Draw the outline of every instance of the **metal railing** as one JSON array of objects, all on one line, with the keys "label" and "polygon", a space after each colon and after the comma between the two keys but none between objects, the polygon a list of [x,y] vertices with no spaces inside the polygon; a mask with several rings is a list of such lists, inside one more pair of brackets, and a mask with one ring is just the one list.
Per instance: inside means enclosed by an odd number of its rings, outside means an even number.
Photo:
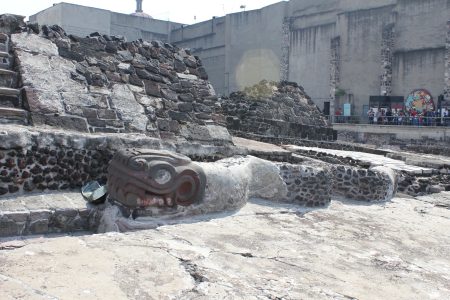
[{"label": "metal railing", "polygon": [[328,116],[330,122],[334,124],[370,124],[375,125],[398,126],[409,126],[424,127],[428,126],[430,127],[443,126],[450,127],[450,117],[430,117],[418,116],[414,117],[410,116],[396,116],[388,117],[370,118],[366,116]]}]

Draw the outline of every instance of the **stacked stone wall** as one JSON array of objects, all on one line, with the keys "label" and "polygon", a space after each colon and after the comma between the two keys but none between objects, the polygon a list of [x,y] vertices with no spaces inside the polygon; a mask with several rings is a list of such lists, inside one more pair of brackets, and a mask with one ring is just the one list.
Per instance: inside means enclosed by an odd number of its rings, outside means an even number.
[{"label": "stacked stone wall", "polygon": [[284,163],[279,163],[280,174],[287,186],[288,190],[286,201],[310,207],[324,206],[329,203],[332,196],[342,197],[346,199],[353,200],[371,202],[376,202],[385,201],[392,198],[397,189],[397,175],[391,170],[387,169],[368,169],[355,166],[313,163],[309,166],[307,162],[299,165]]},{"label": "stacked stone wall", "polygon": [[395,44],[395,24],[389,24],[384,27],[382,31],[381,59],[382,67],[381,81],[380,90],[380,95],[384,95],[389,96],[392,94],[392,72],[393,56],[393,52]]},{"label": "stacked stone wall", "polygon": [[171,138],[178,136],[189,138],[190,130],[186,125],[193,124],[207,128],[207,134],[216,130],[226,135],[226,129],[215,126],[212,115],[217,99],[213,88],[207,80],[208,76],[199,58],[192,55],[189,50],[157,41],[150,42],[142,41],[126,42],[122,37],[92,34],[88,37],[67,36],[59,26],[44,26],[40,28],[34,26],[28,28],[28,32],[14,34],[12,38],[28,105],[34,125],[47,125],[72,130],[95,133],[121,133],[140,132],[154,137]]},{"label": "stacked stone wall", "polygon": [[277,164],[280,169],[280,174],[287,187],[288,191],[285,201],[311,207],[325,206],[331,202],[332,186],[329,182],[332,182],[332,175],[329,169],[325,167],[317,166],[300,165],[284,163],[279,163]]},{"label": "stacked stone wall", "polygon": [[58,198],[61,194],[54,196],[48,193],[45,197],[38,195],[28,195],[22,203],[18,203],[13,199],[6,199],[0,200],[0,237],[31,235],[55,233],[64,233],[91,230],[95,228],[95,218],[98,212],[90,206],[86,206],[85,200],[80,199],[79,195],[66,192],[63,199]]},{"label": "stacked stone wall", "polygon": [[291,18],[284,18],[282,26],[282,48],[281,46],[282,51],[280,65],[280,77],[281,81],[288,81],[289,79],[289,64],[290,46]]},{"label": "stacked stone wall", "polygon": [[7,194],[37,192],[57,190],[66,190],[79,188],[84,184],[95,179],[105,184],[108,165],[113,153],[107,150],[85,150],[52,146],[40,148],[34,146],[29,149],[22,149],[0,150],[0,196]]},{"label": "stacked stone wall", "polygon": [[445,78],[445,86],[444,95],[447,100],[449,100],[450,98],[450,19],[447,23],[447,34],[445,47],[446,49],[445,56],[444,61],[445,59],[445,70],[444,68],[445,74],[444,73]]},{"label": "stacked stone wall", "polygon": [[336,108],[336,92],[339,87],[340,83],[340,79],[341,75],[340,76],[341,66],[341,39],[339,36],[332,39],[330,43],[330,101],[330,114],[334,114]]},{"label": "stacked stone wall", "polygon": [[334,136],[332,128],[326,119],[300,86],[295,83],[282,82],[277,84],[264,81],[242,92],[232,93],[229,98],[224,98],[220,100],[220,106],[216,111],[218,115],[223,115],[225,119],[223,121],[232,134],[238,135],[247,133],[256,135],[253,139],[258,135],[267,137],[308,139],[315,140],[333,140]]},{"label": "stacked stone wall", "polygon": [[[364,201],[384,201],[391,198],[397,189],[397,184],[396,179],[392,180],[387,172],[378,172],[374,170],[342,165],[336,165],[331,167],[331,171],[333,175],[333,194],[339,196],[349,199]],[[397,178],[391,169],[393,178]]]}]

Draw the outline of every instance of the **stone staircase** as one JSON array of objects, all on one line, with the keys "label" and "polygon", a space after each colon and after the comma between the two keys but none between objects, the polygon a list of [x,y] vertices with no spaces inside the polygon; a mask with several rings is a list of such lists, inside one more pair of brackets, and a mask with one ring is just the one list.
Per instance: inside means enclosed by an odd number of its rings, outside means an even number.
[{"label": "stone staircase", "polygon": [[8,35],[4,33],[0,33],[0,124],[10,124],[29,125],[29,113],[24,109],[22,99],[22,93],[20,88],[18,88],[19,82],[19,76],[13,69],[14,58],[10,53],[10,40]]}]

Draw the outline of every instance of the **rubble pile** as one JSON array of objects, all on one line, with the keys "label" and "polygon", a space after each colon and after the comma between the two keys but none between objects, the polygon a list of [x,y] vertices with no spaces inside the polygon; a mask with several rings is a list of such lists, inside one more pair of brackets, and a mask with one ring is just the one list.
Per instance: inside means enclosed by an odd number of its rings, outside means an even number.
[{"label": "rubble pile", "polygon": [[298,84],[290,82],[274,82],[262,81],[258,84],[247,88],[244,91],[232,93],[229,98],[224,98],[220,100],[221,108],[220,112],[226,117],[227,128],[236,135],[247,135],[245,134],[262,135],[277,138],[284,138],[288,137],[298,139],[329,140],[333,140],[333,131],[328,121],[325,117],[314,104],[310,98]]}]

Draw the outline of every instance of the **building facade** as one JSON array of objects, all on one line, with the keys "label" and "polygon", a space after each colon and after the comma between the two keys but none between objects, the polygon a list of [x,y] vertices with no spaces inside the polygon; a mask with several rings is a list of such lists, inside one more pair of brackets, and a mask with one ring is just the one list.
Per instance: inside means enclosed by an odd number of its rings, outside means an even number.
[{"label": "building facade", "polygon": [[299,82],[322,110],[328,103],[332,112],[346,104],[351,104],[351,115],[364,115],[368,107],[370,95],[405,96],[415,89],[427,89],[436,101],[440,94],[450,97],[450,6],[450,0],[291,0],[278,3],[256,10],[230,14],[193,25],[185,26],[175,23],[120,14],[62,3],[30,17],[30,21],[36,21],[42,24],[58,24],[71,33],[84,35],[94,31],[109,34],[121,34],[131,40],[137,38],[166,40],[183,47],[191,48],[194,54],[200,57],[217,92],[225,95],[263,80],[286,80]]},{"label": "building facade", "polygon": [[180,28],[182,24],[166,21],[154,19],[142,12],[142,4],[137,9],[135,14],[125,14],[113,12],[106,10],[83,6],[66,3],[58,3],[47,9],[29,17],[30,22],[35,22],[41,25],[51,25],[55,24],[61,26],[67,33],[82,36],[86,36],[93,32],[97,32],[108,35],[120,35],[125,37],[130,41],[140,39],[169,41],[172,30]]}]

